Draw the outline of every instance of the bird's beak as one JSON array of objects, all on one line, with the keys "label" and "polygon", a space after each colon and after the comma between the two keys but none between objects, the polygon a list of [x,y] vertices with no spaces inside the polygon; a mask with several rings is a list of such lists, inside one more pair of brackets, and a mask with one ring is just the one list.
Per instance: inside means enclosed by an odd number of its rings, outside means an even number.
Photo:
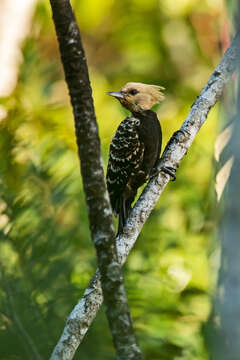
[{"label": "bird's beak", "polygon": [[107,94],[116,98],[120,98],[124,99],[125,95],[123,92],[119,91],[114,91],[112,92],[107,92]]}]

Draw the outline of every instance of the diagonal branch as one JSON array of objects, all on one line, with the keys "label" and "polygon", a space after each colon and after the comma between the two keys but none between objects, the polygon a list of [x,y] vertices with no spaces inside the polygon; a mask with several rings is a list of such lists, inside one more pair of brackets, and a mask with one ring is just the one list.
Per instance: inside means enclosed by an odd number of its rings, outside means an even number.
[{"label": "diagonal branch", "polygon": [[[104,298],[106,313],[117,353],[118,359],[128,359],[141,360],[141,354],[134,331],[127,302],[126,292],[124,286],[121,265],[118,261],[111,208],[105,183],[101,155],[100,141],[94,108],[87,65],[79,31],[69,0],[50,0],[63,66],[73,109],[75,126],[79,157],[81,161],[81,170],[92,238],[96,249]],[[56,348],[51,359],[66,359],[63,349]],[[76,327],[73,332],[78,333]]]},{"label": "diagonal branch", "polygon": [[[209,112],[221,96],[225,85],[235,70],[240,51],[240,34],[238,33],[225,53],[220,63],[211,76],[201,93],[192,106],[190,111],[181,128],[181,132],[179,132],[172,137],[166,147],[161,160],[161,165],[177,168],[190,147],[195,137],[207,118]],[[61,337],[54,351],[61,348],[65,355],[64,359],[72,359],[74,354],[95,317],[103,301],[101,286],[98,269],[89,284],[82,298],[74,308],[67,319],[66,324]],[[124,263],[138,236],[146,220],[150,214],[165,187],[170,180],[170,176],[160,171],[159,175],[151,180],[145,188],[142,194],[132,210],[124,230],[124,234],[116,239],[117,244],[117,248],[120,264]]]}]

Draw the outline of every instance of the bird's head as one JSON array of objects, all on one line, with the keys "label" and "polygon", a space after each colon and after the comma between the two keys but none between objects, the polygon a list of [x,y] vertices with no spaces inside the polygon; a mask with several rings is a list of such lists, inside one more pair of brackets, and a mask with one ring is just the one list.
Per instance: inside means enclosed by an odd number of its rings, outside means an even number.
[{"label": "bird's head", "polygon": [[158,103],[164,99],[164,94],[160,91],[166,88],[159,86],[155,85],[151,85],[140,83],[130,82],[125,84],[120,91],[108,92],[107,94],[112,96],[118,99],[123,106],[132,112],[142,112],[146,110],[150,110],[154,105]]}]

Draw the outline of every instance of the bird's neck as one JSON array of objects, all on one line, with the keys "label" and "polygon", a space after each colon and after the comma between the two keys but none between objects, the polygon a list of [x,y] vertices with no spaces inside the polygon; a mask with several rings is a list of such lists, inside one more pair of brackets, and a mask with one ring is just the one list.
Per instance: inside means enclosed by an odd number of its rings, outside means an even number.
[{"label": "bird's neck", "polygon": [[150,110],[145,110],[143,111],[135,111],[131,112],[132,116],[136,118],[140,119],[144,118],[157,117],[156,113],[154,111]]}]

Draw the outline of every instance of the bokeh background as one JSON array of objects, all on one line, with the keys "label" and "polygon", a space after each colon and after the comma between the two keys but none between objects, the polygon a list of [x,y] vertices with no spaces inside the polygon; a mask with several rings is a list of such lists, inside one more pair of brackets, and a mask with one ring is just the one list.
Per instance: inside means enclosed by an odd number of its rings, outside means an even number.
[{"label": "bokeh background", "polygon": [[[0,11],[0,247],[0,360],[47,359],[61,334],[67,316],[81,296],[96,268],[96,257],[90,236],[76,147],[72,113],[65,83],[48,0],[21,0],[21,10],[14,0],[1,0]],[[216,209],[214,144],[221,122],[218,105],[212,111],[177,173],[177,181],[168,185],[151,215],[124,267],[125,282],[131,311],[140,345],[147,360],[209,360],[204,329],[211,310],[211,299],[215,289],[220,250],[215,241],[218,216]],[[165,86],[166,100],[156,109],[162,126],[165,145],[172,133],[178,129],[189,111],[191,106],[220,59],[222,50],[228,45],[228,26],[226,4],[223,0],[81,0],[72,2],[80,28],[87,56],[102,146],[102,156],[106,170],[109,145],[117,126],[127,113],[118,102],[106,95],[106,91],[119,90],[127,81],[137,81]],[[94,359],[115,360],[111,336],[102,308],[74,357],[80,360]]]}]

